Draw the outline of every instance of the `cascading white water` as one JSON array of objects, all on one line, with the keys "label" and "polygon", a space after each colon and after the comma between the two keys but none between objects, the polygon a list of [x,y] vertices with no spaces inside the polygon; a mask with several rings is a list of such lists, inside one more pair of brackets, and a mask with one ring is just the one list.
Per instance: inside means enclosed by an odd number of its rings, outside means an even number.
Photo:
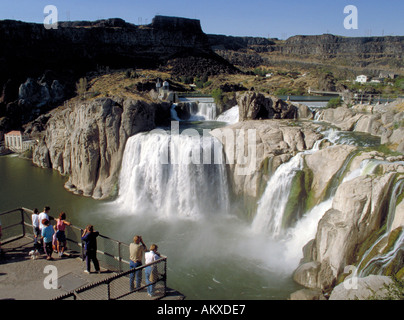
[{"label": "cascading white water", "polygon": [[198,105],[198,110],[196,114],[191,114],[191,120],[193,119],[198,120],[202,119],[203,120],[215,120],[216,118],[216,104],[213,102],[199,102]]},{"label": "cascading white water", "polygon": [[219,214],[228,212],[229,201],[226,170],[224,162],[213,158],[221,157],[222,147],[213,137],[208,137],[180,135],[170,135],[162,131],[138,134],[130,138],[127,143],[124,154],[119,184],[120,188],[117,201],[119,207],[132,213],[139,213],[148,214],[155,213],[160,217],[197,217],[212,214]]},{"label": "cascading white water", "polygon": [[401,231],[401,235],[396,241],[394,246],[391,250],[384,254],[377,255],[368,261],[365,266],[362,266],[363,262],[367,260],[369,255],[373,250],[377,246],[385,239],[390,235],[392,223],[394,219],[397,199],[400,194],[402,194],[404,187],[404,179],[400,179],[394,186],[390,199],[389,203],[389,207],[386,225],[386,230],[383,235],[381,235],[365,253],[362,258],[358,265],[360,269],[359,274],[360,277],[363,277],[367,275],[371,272],[373,266],[377,264],[378,265],[379,273],[382,273],[384,267],[388,265],[392,260],[395,256],[399,250],[403,249],[404,241],[404,231]]},{"label": "cascading white water", "polygon": [[216,119],[217,115],[217,107],[214,102],[213,98],[188,98],[180,100],[187,105],[187,108],[190,115],[190,121],[211,121]]},{"label": "cascading white water", "polygon": [[299,153],[287,162],[282,164],[275,172],[268,183],[262,197],[258,204],[257,212],[252,224],[252,230],[257,233],[267,232],[275,237],[280,235],[283,215],[288,199],[293,179],[297,171],[302,170],[303,162],[302,153]]},{"label": "cascading white water", "polygon": [[[299,153],[286,163],[282,164],[275,172],[268,182],[264,192],[258,204],[257,212],[252,224],[252,230],[256,233],[266,233],[279,241],[283,241],[284,248],[283,257],[291,269],[296,268],[302,256],[302,247],[309,241],[315,237],[318,223],[324,214],[331,208],[336,188],[331,189],[327,198],[307,212],[304,215],[294,226],[286,230],[282,230],[282,222],[285,209],[288,201],[293,179],[298,171],[303,169],[303,156],[318,151],[322,141],[327,140],[334,144],[338,141],[339,136],[337,130],[331,129],[323,132],[324,137],[316,142],[311,150],[304,151]],[[344,182],[353,179],[364,172],[369,172],[369,167],[374,168],[373,164],[366,160],[361,164],[359,169],[352,172],[344,178]],[[345,168],[353,154],[347,158],[340,171],[345,171]]]},{"label": "cascading white water", "polygon": [[178,116],[177,111],[175,109],[177,105],[178,104],[173,104],[170,109],[171,119],[177,121],[181,121]]},{"label": "cascading white water", "polygon": [[238,122],[239,120],[239,105],[238,107],[237,105],[227,110],[218,116],[216,120],[221,122],[225,122],[229,124],[233,124]]}]

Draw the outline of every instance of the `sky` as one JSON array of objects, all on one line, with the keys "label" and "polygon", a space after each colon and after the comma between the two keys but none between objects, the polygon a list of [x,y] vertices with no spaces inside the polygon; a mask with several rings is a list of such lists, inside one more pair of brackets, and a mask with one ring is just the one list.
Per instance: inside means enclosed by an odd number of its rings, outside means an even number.
[{"label": "sky", "polygon": [[[45,18],[44,9],[46,5],[54,5],[58,9],[58,21],[94,20],[110,18],[121,18],[128,22],[139,25],[151,23],[154,16],[159,15],[182,17],[201,20],[202,31],[208,34],[219,34],[235,36],[250,36],[285,39],[295,35],[315,35],[327,33],[351,37],[364,36],[373,36],[404,35],[404,1],[400,0],[305,0],[201,0],[197,1],[191,0],[113,0],[0,0],[0,20],[7,19],[19,20],[29,22],[43,23]],[[344,21],[349,20],[352,26],[352,10],[344,14],[344,8],[349,5],[357,7],[357,28],[344,28]]]}]

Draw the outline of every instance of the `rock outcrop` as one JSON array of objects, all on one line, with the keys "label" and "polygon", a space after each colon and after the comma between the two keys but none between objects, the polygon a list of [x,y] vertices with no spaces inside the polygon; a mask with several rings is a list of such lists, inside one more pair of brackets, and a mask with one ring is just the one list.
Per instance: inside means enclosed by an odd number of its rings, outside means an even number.
[{"label": "rock outcrop", "polygon": [[381,137],[381,143],[389,145],[393,150],[404,153],[404,129],[403,124],[404,120],[403,101],[399,100],[386,106],[365,106],[361,105],[350,108],[345,107],[345,106],[334,109],[327,109],[319,111],[316,116],[316,120],[328,122],[345,131],[354,131],[368,133],[372,135]]},{"label": "rock outcrop", "polygon": [[[358,265],[362,258],[364,253],[378,238],[374,236],[381,233],[388,219],[394,218],[395,224],[387,227],[387,232],[396,232],[397,228],[402,228],[402,210],[396,210],[391,213],[392,217],[388,218],[389,209],[391,199],[393,187],[399,177],[403,178],[404,170],[404,163],[402,158],[398,159],[392,157],[385,160],[377,160],[377,174],[371,172],[367,175],[361,175],[339,184],[332,202],[332,207],[323,216],[319,222],[315,239],[309,243],[304,250],[305,256],[302,263],[294,273],[294,280],[308,288],[315,288],[327,291],[333,288],[344,273],[345,268],[351,266],[363,267]],[[364,159],[381,158],[378,154],[370,153],[358,155],[358,160],[351,160],[351,168],[346,172],[353,172]],[[379,251],[390,250],[394,241],[389,241]],[[393,270],[400,269],[400,261],[398,266]],[[387,238],[391,237],[388,233]]]},{"label": "rock outcrop", "polygon": [[97,199],[102,199],[112,196],[116,190],[122,157],[127,139],[135,133],[151,130],[155,127],[155,110],[160,106],[140,101],[136,101],[129,99],[122,101],[105,98],[54,110],[47,123],[43,136],[33,152],[33,163],[41,167],[52,168],[69,177],[65,187],[70,190],[86,196],[91,196]]},{"label": "rock outcrop", "polygon": [[399,288],[396,288],[392,279],[386,276],[371,275],[363,278],[356,278],[355,280],[351,280],[347,279],[342,283],[335,287],[330,296],[328,300],[378,300],[383,299],[387,300],[400,298],[393,293]]},{"label": "rock outcrop", "polygon": [[287,121],[263,120],[251,120],[237,123],[226,127],[213,130],[211,134],[220,140],[224,146],[225,153],[232,183],[232,190],[235,195],[251,197],[256,200],[262,191],[263,185],[271,174],[283,163],[287,161],[298,152],[311,149],[316,141],[322,136],[314,130],[316,129],[308,124],[301,127],[295,126],[290,126]]},{"label": "rock outcrop", "polygon": [[280,99],[273,96],[265,97],[262,93],[252,92],[245,92],[247,93],[237,94],[236,98],[239,109],[239,121],[263,119],[296,119],[298,115],[298,108],[294,105],[286,102]]}]

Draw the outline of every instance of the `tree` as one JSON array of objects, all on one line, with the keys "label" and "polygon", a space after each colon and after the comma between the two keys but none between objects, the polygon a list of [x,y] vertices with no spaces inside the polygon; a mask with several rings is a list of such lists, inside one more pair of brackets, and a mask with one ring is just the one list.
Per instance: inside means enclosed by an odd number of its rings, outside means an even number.
[{"label": "tree", "polygon": [[79,96],[83,99],[87,90],[87,79],[85,78],[80,78],[78,82],[76,84],[76,91]]}]

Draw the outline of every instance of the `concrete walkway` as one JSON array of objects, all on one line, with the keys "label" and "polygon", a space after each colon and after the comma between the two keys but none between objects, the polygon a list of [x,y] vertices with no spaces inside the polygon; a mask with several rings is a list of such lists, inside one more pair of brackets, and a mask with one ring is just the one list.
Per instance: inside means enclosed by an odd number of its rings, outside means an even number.
[{"label": "concrete walkway", "polygon": [[[45,254],[34,260],[30,258],[29,253],[32,249],[33,241],[29,238],[22,238],[1,246],[4,253],[0,259],[0,299],[13,300],[47,300],[56,298],[80,287],[103,280],[116,274],[106,269],[101,268],[101,273],[85,273],[85,263],[76,252],[67,257],[59,258],[57,254],[53,254],[53,260],[46,260]],[[185,297],[173,290],[168,289],[168,294],[164,299],[182,300]],[[132,299],[141,300],[150,300],[144,289],[143,292],[131,293]],[[51,277],[57,280],[57,289],[49,288],[51,283]],[[125,282],[125,286],[130,284]]]}]

